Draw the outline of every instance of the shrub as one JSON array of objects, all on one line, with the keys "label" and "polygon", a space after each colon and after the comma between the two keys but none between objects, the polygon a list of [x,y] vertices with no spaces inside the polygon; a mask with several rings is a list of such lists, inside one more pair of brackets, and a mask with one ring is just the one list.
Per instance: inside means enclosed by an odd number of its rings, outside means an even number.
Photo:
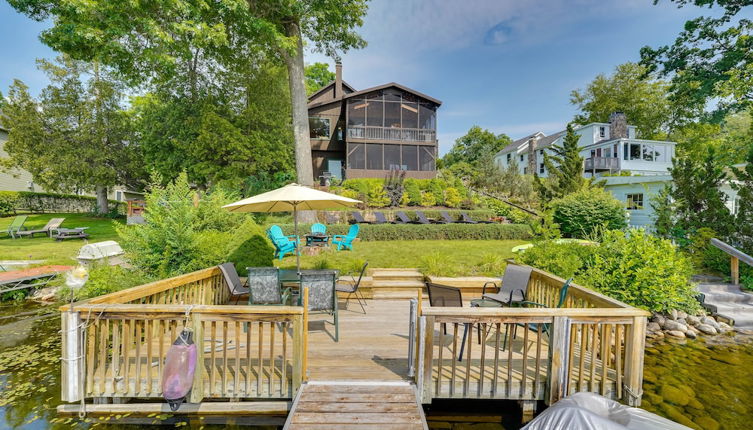
[{"label": "shrub", "polygon": [[0,216],[6,216],[14,214],[19,200],[19,195],[17,192],[9,191],[0,191]]},{"label": "shrub", "polygon": [[[70,194],[62,194],[30,192],[21,191],[21,192],[0,192],[4,194],[10,193],[14,206],[14,211],[22,211],[34,213],[47,213],[51,212],[72,213],[97,213],[96,198],[91,196],[85,196]],[[109,200],[109,211],[115,214],[124,215],[126,206],[124,202]]]},{"label": "shrub", "polygon": [[369,184],[369,190],[367,195],[368,201],[368,205],[371,207],[385,207],[390,205],[390,200],[388,197],[383,185],[380,183]]},{"label": "shrub", "polygon": [[423,192],[421,198],[421,206],[435,206],[437,202],[434,194],[430,192]]},{"label": "shrub", "polygon": [[595,246],[587,246],[570,243],[558,243],[555,241],[545,241],[537,244],[521,253],[516,257],[516,261],[526,264],[557,275],[566,279],[581,273],[586,266],[587,262],[592,256],[595,251]]},{"label": "shrub", "polygon": [[344,189],[338,193],[344,197],[345,197],[353,199],[358,199],[360,194],[356,191],[348,189]]},{"label": "shrub", "polygon": [[[439,179],[431,179],[427,188],[427,191],[431,193],[434,197],[435,201],[434,205],[445,205],[444,191],[447,187],[446,182]],[[431,205],[423,205],[426,206],[433,206]]]},{"label": "shrub", "polygon": [[431,276],[455,276],[458,272],[458,267],[456,266],[452,257],[438,252],[434,252],[423,256],[419,260],[419,269],[424,275]]},{"label": "shrub", "polygon": [[450,187],[445,192],[445,205],[449,207],[455,208],[459,207],[461,202],[461,198],[460,194],[456,188]]},{"label": "shrub", "polygon": [[421,197],[422,197],[420,188],[418,184],[415,180],[411,179],[406,179],[405,184],[405,191],[404,195],[407,195],[408,200],[408,204],[412,206],[421,206]]},{"label": "shrub", "polygon": [[[89,277],[85,285],[74,292],[74,300],[81,300],[106,294],[122,290],[154,281],[155,279],[150,277],[140,270],[124,268],[119,266],[112,266],[105,264],[98,264],[89,269]],[[59,276],[55,281],[56,284],[61,286],[56,293],[60,300],[68,301],[70,298],[70,290],[65,284],[65,276]]]},{"label": "shrub", "polygon": [[[360,225],[359,238],[365,241],[420,240],[498,240],[529,239],[531,235],[530,227],[526,225],[512,224],[432,224],[428,225],[412,224],[403,225],[395,224],[367,225]],[[343,224],[327,225],[327,231],[328,235],[341,234],[346,234],[350,226]],[[293,224],[279,224],[286,234],[293,234],[294,228]],[[310,230],[310,224],[300,224],[298,230],[299,236]]]},{"label": "shrub", "polygon": [[552,201],[551,205],[554,212],[554,221],[559,225],[563,234],[570,237],[590,237],[601,229],[614,230],[625,228],[627,224],[624,205],[602,188],[592,188],[582,190]]},{"label": "shrub", "polygon": [[253,220],[248,219],[236,229],[227,247],[227,251],[225,260],[234,262],[236,269],[241,276],[247,276],[247,267],[269,267],[273,265],[273,259],[274,249],[271,243],[266,239],[266,235],[262,228],[256,224]]}]

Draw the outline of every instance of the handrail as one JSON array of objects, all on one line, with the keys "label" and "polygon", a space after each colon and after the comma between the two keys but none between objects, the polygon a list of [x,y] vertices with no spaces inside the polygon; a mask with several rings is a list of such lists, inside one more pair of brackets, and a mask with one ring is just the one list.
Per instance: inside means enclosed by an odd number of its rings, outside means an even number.
[{"label": "handrail", "polygon": [[718,239],[713,238],[709,241],[711,245],[721,250],[730,256],[731,279],[734,285],[739,285],[739,261],[742,261],[750,266],[753,266],[753,257]]},{"label": "handrail", "polygon": [[510,318],[555,317],[564,316],[573,318],[582,317],[647,317],[651,315],[650,312],[636,308],[510,308],[506,307],[494,308],[481,307],[477,308],[465,308],[437,307],[425,306],[422,310],[422,316],[455,317],[477,319]]},{"label": "handrail", "polygon": [[[158,313],[168,313],[183,314],[187,312],[194,313],[217,314],[258,314],[281,315],[301,315],[305,312],[301,306],[259,306],[237,305],[174,305],[130,304],[109,303],[111,304],[95,304],[81,303],[79,304],[74,304],[74,311],[79,312],[91,312],[93,316],[101,312],[133,313],[137,314]],[[63,305],[59,307],[60,311],[70,311],[70,305]]]}]

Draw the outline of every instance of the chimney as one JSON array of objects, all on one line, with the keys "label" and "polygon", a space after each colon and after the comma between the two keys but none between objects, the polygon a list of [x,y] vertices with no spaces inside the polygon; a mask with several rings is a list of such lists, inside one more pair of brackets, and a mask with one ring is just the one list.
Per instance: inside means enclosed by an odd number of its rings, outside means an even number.
[{"label": "chimney", "polygon": [[343,96],[342,73],[342,63],[338,60],[335,64],[336,73],[334,94],[334,98],[338,98]]},{"label": "chimney", "polygon": [[610,131],[610,139],[628,138],[627,119],[625,113],[617,111],[609,115]]},{"label": "chimney", "polygon": [[538,139],[535,135],[529,139],[528,144],[528,174],[532,175],[538,172],[537,153],[537,143]]}]

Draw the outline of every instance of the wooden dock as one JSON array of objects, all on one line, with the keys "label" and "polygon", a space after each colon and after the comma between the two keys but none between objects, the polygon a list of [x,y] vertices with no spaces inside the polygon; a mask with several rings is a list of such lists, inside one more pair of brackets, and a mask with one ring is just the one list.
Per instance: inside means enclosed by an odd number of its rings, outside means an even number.
[{"label": "wooden dock", "polygon": [[349,429],[402,429],[428,429],[423,410],[417,399],[415,386],[407,382],[397,381],[393,382],[377,381],[313,381],[302,385],[294,401],[292,409],[284,426],[284,430]]}]

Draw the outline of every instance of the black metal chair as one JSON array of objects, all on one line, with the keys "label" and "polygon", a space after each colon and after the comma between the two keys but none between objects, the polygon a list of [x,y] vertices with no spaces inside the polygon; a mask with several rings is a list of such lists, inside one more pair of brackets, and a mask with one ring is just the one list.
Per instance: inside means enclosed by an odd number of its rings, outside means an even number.
[{"label": "black metal chair", "polygon": [[347,310],[350,298],[354,295],[362,309],[363,313],[366,314],[365,307],[363,307],[367,304],[365,298],[359,290],[360,283],[362,279],[366,269],[368,265],[368,262],[365,262],[360,272],[359,276],[357,280],[353,276],[353,282],[338,282],[336,285],[336,291],[346,293],[349,295],[346,298],[346,308]]},{"label": "black metal chair", "polygon": [[[502,285],[498,287],[494,282],[487,282],[483,287],[481,296],[485,299],[494,301],[507,306],[522,302],[526,300],[526,295],[532,272],[532,268],[528,266],[522,266],[514,264],[507,264],[502,280]],[[498,288],[498,292],[494,293],[486,293],[486,289],[490,284],[496,288]]]},{"label": "black metal chair", "polygon": [[248,279],[245,284],[241,281],[233,262],[227,262],[218,266],[222,273],[227,286],[230,291],[231,299],[235,298],[236,304],[242,295],[249,294]]},{"label": "black metal chair", "polygon": [[[437,284],[429,283],[425,283],[428,291],[430,304],[433,307],[463,307],[462,294],[459,288]],[[462,361],[465,344],[470,326],[470,322],[463,325],[465,326],[458,361]],[[445,335],[447,335],[446,324],[442,322],[442,329]],[[481,343],[481,335],[479,329],[478,334],[478,342]]]}]

